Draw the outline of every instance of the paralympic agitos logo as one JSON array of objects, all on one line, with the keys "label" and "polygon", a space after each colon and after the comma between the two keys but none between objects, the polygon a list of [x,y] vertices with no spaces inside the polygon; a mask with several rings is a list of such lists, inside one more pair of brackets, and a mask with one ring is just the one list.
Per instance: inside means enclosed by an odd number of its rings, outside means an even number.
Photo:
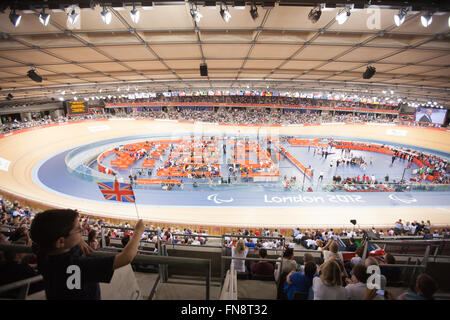
[{"label": "paralympic agitos logo", "polygon": [[217,198],[218,194],[212,194],[208,196],[207,199],[211,201],[215,201],[213,202],[217,204],[228,203],[233,202],[234,200],[233,198],[226,200]]}]

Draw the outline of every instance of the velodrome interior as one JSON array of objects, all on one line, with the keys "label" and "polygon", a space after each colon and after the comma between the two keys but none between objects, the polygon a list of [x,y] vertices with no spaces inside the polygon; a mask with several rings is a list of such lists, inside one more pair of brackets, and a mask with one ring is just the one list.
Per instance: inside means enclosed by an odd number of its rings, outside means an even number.
[{"label": "velodrome interior", "polygon": [[[1,140],[2,145],[0,156],[12,162],[8,172],[0,171],[0,188],[23,199],[32,200],[42,204],[62,208],[73,208],[92,215],[133,220],[138,219],[134,205],[125,205],[115,202],[105,201],[101,203],[90,202],[57,195],[41,188],[32,180],[32,171],[39,163],[57,152],[76,146],[109,138],[142,134],[164,134],[171,135],[180,132],[195,132],[206,135],[210,132],[220,131],[232,134],[255,134],[258,128],[241,126],[220,126],[144,120],[124,120],[118,121],[92,121],[40,129],[9,136]],[[138,207],[139,217],[152,222],[175,224],[239,227],[253,227],[290,228],[294,226],[346,226],[351,219],[357,219],[360,226],[388,226],[398,217],[409,220],[422,220],[425,215],[435,223],[446,225],[450,211],[448,204],[440,203],[434,208],[410,207],[362,208],[355,206],[322,208],[265,208],[261,207],[255,208],[167,207]],[[417,127],[398,127],[408,132],[406,136],[392,136],[387,133],[389,126],[368,125],[338,125],[294,127],[266,127],[267,132],[282,135],[334,135],[372,139],[376,138],[394,143],[409,144],[414,140],[414,145],[426,148],[450,152],[450,132]],[[110,130],[92,133],[89,128],[101,124],[106,124]]]}]

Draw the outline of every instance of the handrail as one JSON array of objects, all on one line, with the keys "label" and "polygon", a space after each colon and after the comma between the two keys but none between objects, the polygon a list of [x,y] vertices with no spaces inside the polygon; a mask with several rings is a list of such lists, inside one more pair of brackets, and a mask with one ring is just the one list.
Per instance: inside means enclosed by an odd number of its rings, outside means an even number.
[{"label": "handrail", "polygon": [[[11,283],[7,284],[3,286],[0,286],[0,293],[15,289],[20,288],[26,285],[29,286],[29,285],[40,281],[43,280],[43,276],[42,275],[38,275],[33,277],[32,277],[21,280]],[[28,292],[28,290],[25,291]]]},{"label": "handrail", "polygon": [[220,258],[230,260],[234,260],[259,261],[277,262],[279,262],[281,261],[277,259],[259,258],[246,258],[227,256],[223,256]]},{"label": "handrail", "polygon": [[427,245],[440,244],[448,242],[450,242],[450,239],[443,239],[437,240],[433,239],[427,240],[423,239],[417,240],[413,239],[409,240],[410,239],[406,240],[370,240],[371,243],[382,244],[398,244],[396,245],[402,244],[421,245],[419,244]]}]

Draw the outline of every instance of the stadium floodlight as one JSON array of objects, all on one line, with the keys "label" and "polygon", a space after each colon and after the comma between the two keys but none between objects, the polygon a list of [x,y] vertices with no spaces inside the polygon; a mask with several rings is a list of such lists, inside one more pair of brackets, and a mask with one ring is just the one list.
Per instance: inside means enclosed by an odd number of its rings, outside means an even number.
[{"label": "stadium floodlight", "polygon": [[225,10],[222,5],[221,3],[220,8],[220,14],[223,19],[227,24],[231,18],[231,15],[226,4],[225,5]]},{"label": "stadium floodlight", "polygon": [[428,14],[421,16],[421,21],[422,25],[426,28],[432,23],[432,15],[433,14],[429,13]]},{"label": "stadium floodlight", "polygon": [[12,24],[16,27],[18,27],[20,23],[21,19],[21,15],[16,13],[15,9],[11,10],[11,11],[9,15],[9,18]]},{"label": "stadium floodlight", "polygon": [[50,18],[50,14],[45,13],[45,9],[44,7],[39,15],[39,21],[45,26],[47,26],[49,22]]},{"label": "stadium floodlight", "polygon": [[105,24],[110,24],[112,19],[112,15],[110,11],[106,9],[106,7],[104,6],[102,11],[101,14],[102,19]]},{"label": "stadium floodlight", "polygon": [[135,4],[133,4],[133,8],[130,12],[131,19],[136,25],[139,21],[140,15],[140,11],[136,9]]},{"label": "stadium floodlight", "polygon": [[[190,3],[190,13],[192,17],[193,20],[198,23],[201,19],[203,16],[198,9],[196,4]],[[194,6],[195,4],[195,8]]]},{"label": "stadium floodlight", "polygon": [[321,7],[319,6],[317,6],[312,9],[311,10],[308,15],[308,19],[313,23],[315,23],[320,19],[322,12]]},{"label": "stadium floodlight", "polygon": [[397,27],[401,26],[404,22],[406,17],[407,11],[407,9],[405,8],[401,8],[403,9],[400,9],[399,13],[394,15],[394,21]]},{"label": "stadium floodlight", "polygon": [[71,6],[73,7],[70,7],[67,16],[68,14],[68,22],[73,25],[78,21],[79,17],[79,13],[77,13],[76,8],[76,6]]},{"label": "stadium floodlight", "polygon": [[346,22],[351,13],[350,10],[350,8],[346,8],[346,9],[342,11],[336,15],[336,20],[338,23],[340,25]]},{"label": "stadium floodlight", "polygon": [[251,5],[250,14],[253,20],[256,20],[258,17],[259,16],[257,7],[253,2]]}]

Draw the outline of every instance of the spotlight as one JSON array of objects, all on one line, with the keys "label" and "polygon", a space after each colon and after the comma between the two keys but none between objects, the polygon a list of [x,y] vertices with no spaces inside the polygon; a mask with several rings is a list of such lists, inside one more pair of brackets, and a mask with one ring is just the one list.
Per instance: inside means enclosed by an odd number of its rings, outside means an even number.
[{"label": "spotlight", "polygon": [[73,6],[69,9],[67,16],[68,14],[68,22],[73,25],[76,24],[77,21],[79,17],[79,13],[76,12],[76,8],[77,7]]},{"label": "spotlight", "polygon": [[421,21],[422,25],[426,28],[432,23],[432,14],[430,13],[426,14],[428,15],[422,16],[421,17]]},{"label": "spotlight", "polygon": [[368,66],[366,70],[363,74],[363,79],[369,79],[373,77],[373,76],[376,72],[376,68],[372,66]]},{"label": "spotlight", "polygon": [[256,20],[257,19],[259,15],[257,10],[257,6],[256,5],[252,3],[250,11],[250,14],[253,20]]},{"label": "spotlight", "polygon": [[29,78],[36,82],[42,82],[42,77],[37,74],[33,69],[30,69],[27,74]]},{"label": "spotlight", "polygon": [[222,4],[221,3],[220,14],[221,16],[226,23],[228,23],[231,17],[231,13],[230,15],[227,5],[225,3],[225,10],[222,6]]},{"label": "spotlight", "polygon": [[191,3],[190,13],[192,17],[193,20],[198,23],[201,19],[203,16],[200,12],[197,7],[197,5],[196,4],[194,9],[194,4]]},{"label": "spotlight", "polygon": [[132,20],[136,25],[139,21],[140,15],[140,12],[136,9],[134,4],[133,3],[133,8],[130,12],[130,15]]},{"label": "spotlight", "polygon": [[308,15],[308,19],[313,23],[315,23],[320,19],[322,12],[321,7],[319,6],[317,6],[312,9],[311,10]]},{"label": "spotlight", "polygon": [[103,9],[101,13],[101,15],[102,19],[105,24],[110,24],[111,20],[112,20],[112,16],[111,12],[106,9],[106,7],[103,7]]},{"label": "spotlight", "polygon": [[10,13],[9,18],[12,24],[16,27],[18,27],[20,23],[21,19],[21,15],[16,13],[15,9],[13,9]]},{"label": "spotlight", "polygon": [[203,76],[208,76],[208,71],[207,64],[205,63],[201,63],[200,66],[200,75]]},{"label": "spotlight", "polygon": [[405,20],[407,12],[407,9],[405,8],[401,8],[403,9],[400,9],[399,13],[394,15],[394,21],[397,26],[398,27],[403,24],[403,23]]},{"label": "spotlight", "polygon": [[336,20],[340,25],[346,22],[351,13],[350,12],[350,8],[346,8],[345,10],[340,13],[339,12],[336,16]]},{"label": "spotlight", "polygon": [[39,21],[45,26],[47,26],[50,19],[50,14],[46,14],[45,12],[45,8],[43,8],[39,16]]}]

